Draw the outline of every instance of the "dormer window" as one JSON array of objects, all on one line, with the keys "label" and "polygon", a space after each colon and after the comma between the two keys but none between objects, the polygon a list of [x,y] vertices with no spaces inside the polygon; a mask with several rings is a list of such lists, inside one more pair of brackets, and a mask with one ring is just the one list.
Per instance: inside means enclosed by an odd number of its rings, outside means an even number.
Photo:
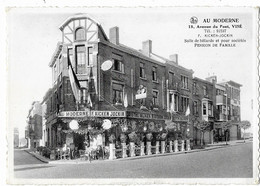
[{"label": "dormer window", "polygon": [[85,40],[85,29],[81,27],[79,28],[77,28],[75,32],[75,39],[76,41]]}]

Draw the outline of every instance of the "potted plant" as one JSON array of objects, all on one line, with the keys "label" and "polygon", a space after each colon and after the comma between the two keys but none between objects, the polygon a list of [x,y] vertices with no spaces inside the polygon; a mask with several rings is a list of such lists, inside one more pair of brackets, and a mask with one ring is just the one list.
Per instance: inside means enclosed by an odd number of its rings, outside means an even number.
[{"label": "potted plant", "polygon": [[131,132],[128,136],[129,136],[130,144],[130,156],[133,157],[135,156],[135,144],[137,141],[137,134],[135,132]]},{"label": "potted plant", "polygon": [[120,136],[120,139],[122,147],[122,158],[126,158],[127,156],[126,150],[127,150],[126,142],[127,138],[126,134],[122,133]]},{"label": "potted plant", "polygon": [[110,141],[109,147],[110,151],[109,155],[109,159],[112,160],[116,158],[115,155],[115,141],[116,139],[114,134],[111,134],[109,137],[109,143]]},{"label": "potted plant", "polygon": [[162,133],[161,136],[161,153],[165,153],[165,142],[167,135],[167,133]]},{"label": "potted plant", "polygon": [[157,154],[161,153],[159,151],[159,143],[161,139],[161,135],[159,132],[156,136],[156,154]]}]

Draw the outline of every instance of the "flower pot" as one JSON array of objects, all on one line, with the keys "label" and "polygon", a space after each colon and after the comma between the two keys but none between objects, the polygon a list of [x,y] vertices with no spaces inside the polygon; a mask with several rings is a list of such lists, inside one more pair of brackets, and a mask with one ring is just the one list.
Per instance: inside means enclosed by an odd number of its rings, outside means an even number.
[{"label": "flower pot", "polygon": [[152,154],[151,151],[151,143],[152,142],[148,141],[146,143],[146,153],[147,155],[151,155]]},{"label": "flower pot", "polygon": [[122,145],[122,158],[126,158],[127,156],[127,152],[126,154],[127,148],[126,143],[121,143]]},{"label": "flower pot", "polygon": [[169,141],[169,152],[172,153],[173,152],[172,147],[173,144],[172,141]]},{"label": "flower pot", "polygon": [[145,146],[144,147],[144,142],[141,142],[141,156],[144,156],[145,154],[144,150]]},{"label": "flower pot", "polygon": [[130,157],[134,157],[135,155],[135,143],[134,142],[130,142]]},{"label": "flower pot", "polygon": [[185,151],[184,144],[184,140],[181,140],[181,151]]},{"label": "flower pot", "polygon": [[186,141],[186,151],[190,151],[191,150],[190,145],[190,140],[188,138]]},{"label": "flower pot", "polygon": [[156,154],[157,154],[161,153],[159,151],[159,141],[156,141]]},{"label": "flower pot", "polygon": [[111,160],[116,159],[115,154],[115,144],[114,143],[110,143],[109,146],[109,160]]},{"label": "flower pot", "polygon": [[174,140],[174,152],[178,152],[179,151],[178,148],[178,141],[176,140]]},{"label": "flower pot", "polygon": [[162,154],[165,153],[165,141],[161,141],[161,152]]}]

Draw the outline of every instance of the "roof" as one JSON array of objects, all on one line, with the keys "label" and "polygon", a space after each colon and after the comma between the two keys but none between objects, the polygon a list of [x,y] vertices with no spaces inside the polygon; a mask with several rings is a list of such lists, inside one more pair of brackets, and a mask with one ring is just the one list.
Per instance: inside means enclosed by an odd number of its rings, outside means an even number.
[{"label": "roof", "polygon": [[213,83],[209,81],[196,77],[192,78],[197,81],[200,81],[207,84],[213,85]]},{"label": "roof", "polygon": [[234,81],[231,80],[227,81],[226,81],[218,84],[224,85],[228,84],[235,87],[239,88],[243,86],[242,85]]}]

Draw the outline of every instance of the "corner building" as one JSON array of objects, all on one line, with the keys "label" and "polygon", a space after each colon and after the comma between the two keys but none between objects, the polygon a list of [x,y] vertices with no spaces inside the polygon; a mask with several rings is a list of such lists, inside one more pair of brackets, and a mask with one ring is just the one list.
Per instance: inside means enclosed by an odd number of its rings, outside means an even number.
[{"label": "corner building", "polygon": [[[109,38],[107,37],[100,24],[96,21],[88,16],[83,14],[68,17],[59,28],[62,33],[62,42],[58,43],[49,65],[52,69],[53,79],[53,86],[46,94],[44,101],[47,105],[46,114],[46,143],[48,147],[54,148],[59,147],[65,144],[69,145],[73,142],[78,149],[84,149],[84,144],[86,140],[90,141],[91,145],[108,145],[110,135],[114,133],[116,141],[120,141],[120,134],[135,132],[142,135],[148,132],[152,133],[155,139],[157,134],[166,130],[166,124],[173,124],[175,132],[178,132],[179,137],[183,137],[188,131],[193,135],[193,127],[188,125],[188,119],[185,113],[188,107],[191,107],[192,101],[191,86],[193,70],[184,68],[178,64],[178,55],[172,55],[167,59],[153,53],[152,48],[152,41],[148,40],[143,42],[142,50],[136,50],[119,43],[119,27],[110,28]],[[79,101],[75,100],[68,71],[68,64],[70,62],[78,80],[81,88],[79,92]],[[105,118],[112,122],[112,128],[102,132],[102,125]],[[71,130],[69,125],[72,120],[76,120],[79,123],[77,132]],[[102,64],[108,61],[112,61],[112,66],[107,70],[102,70]]]}]

